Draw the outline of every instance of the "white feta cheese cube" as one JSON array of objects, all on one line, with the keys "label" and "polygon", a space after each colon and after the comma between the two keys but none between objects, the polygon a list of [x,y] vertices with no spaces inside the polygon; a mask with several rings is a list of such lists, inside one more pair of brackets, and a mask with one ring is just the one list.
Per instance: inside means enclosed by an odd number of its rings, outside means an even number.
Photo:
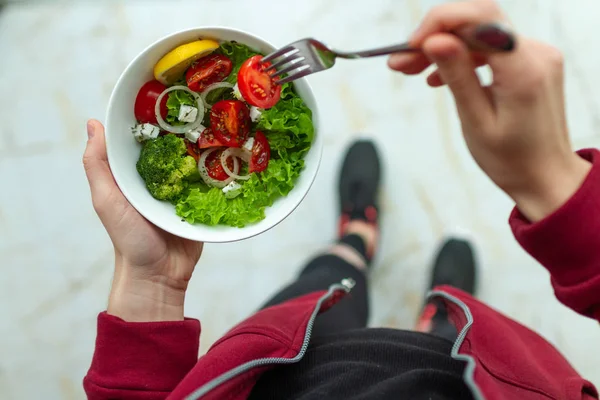
[{"label": "white feta cheese cube", "polygon": [[196,144],[200,136],[200,131],[194,130],[193,131],[189,131],[185,133],[185,138],[189,140],[189,141]]},{"label": "white feta cheese cube", "polygon": [[189,140],[190,142],[197,143],[198,139],[200,138],[201,134],[206,128],[202,125],[201,124],[194,130],[192,130],[185,133],[185,138]]},{"label": "white feta cheese cube", "polygon": [[143,124],[139,124],[132,128],[132,132],[137,141],[141,142],[146,140],[155,139],[159,136],[160,128],[156,126],[149,123],[145,123]]},{"label": "white feta cheese cube", "polygon": [[190,123],[195,121],[198,115],[198,109],[195,107],[190,106],[186,105],[181,105],[179,112],[178,120],[182,122]]},{"label": "white feta cheese cube", "polygon": [[253,137],[249,137],[246,142],[243,144],[242,148],[251,152],[254,144],[254,139]]},{"label": "white feta cheese cube", "polygon": [[262,110],[257,107],[253,106],[250,109],[250,115],[252,122],[257,122],[260,118],[262,114]]},{"label": "white feta cheese cube", "polygon": [[134,137],[138,142],[143,142],[141,130],[141,126],[142,125],[138,124],[131,128],[132,133]]},{"label": "white feta cheese cube", "polygon": [[233,88],[232,87],[233,95],[234,97],[239,100],[244,101],[244,99],[240,91],[237,82]]},{"label": "white feta cheese cube", "polygon": [[236,182],[232,181],[222,189],[223,192],[226,198],[231,199],[236,197],[240,194],[242,190],[242,186]]},{"label": "white feta cheese cube", "polygon": [[146,124],[143,124],[141,129],[142,139],[145,140],[156,139],[159,135],[160,132],[160,128],[156,126],[149,123],[144,123]]}]

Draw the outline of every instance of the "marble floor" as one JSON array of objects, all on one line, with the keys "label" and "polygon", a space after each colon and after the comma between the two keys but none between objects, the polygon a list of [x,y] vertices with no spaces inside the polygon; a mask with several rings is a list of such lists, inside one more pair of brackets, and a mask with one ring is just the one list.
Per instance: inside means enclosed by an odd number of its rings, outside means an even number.
[{"label": "marble floor", "polygon": [[[81,381],[91,359],[95,335],[95,315],[105,308],[112,271],[111,245],[92,208],[80,159],[85,145],[85,119],[92,117],[103,119],[111,89],[129,60],[155,39],[174,31],[201,25],[226,25],[253,32],[279,45],[312,35],[340,48],[357,49],[403,40],[436,0],[310,0],[291,2],[223,0],[97,1],[16,3],[6,6],[0,15],[0,92],[0,217],[0,397],[7,399],[83,399]],[[445,91],[428,89],[421,78],[407,78],[389,71],[383,59],[339,63],[334,70],[309,78],[321,105],[325,143],[323,163],[315,185],[303,204],[282,224],[262,236],[235,244],[207,246],[189,290],[186,314],[203,320],[202,352],[228,328],[251,312],[276,288],[290,279],[309,257],[324,247],[335,235],[334,183],[343,148],[358,135],[372,137],[379,143],[386,166],[383,205],[382,245],[372,277],[372,326],[411,328],[419,308],[432,255],[443,236],[457,230],[469,233],[477,243],[482,272],[481,297],[496,308],[536,330],[566,354],[578,370],[595,383],[600,385],[600,365],[588,347],[600,343],[598,324],[569,311],[554,299],[547,273],[517,246],[506,223],[512,204],[477,168],[463,143],[451,99]],[[575,146],[600,146],[600,100],[593,95],[600,86],[599,40],[593,36],[600,18],[600,4],[595,0],[507,0],[501,2],[520,31],[557,45],[566,55],[568,109]]]}]

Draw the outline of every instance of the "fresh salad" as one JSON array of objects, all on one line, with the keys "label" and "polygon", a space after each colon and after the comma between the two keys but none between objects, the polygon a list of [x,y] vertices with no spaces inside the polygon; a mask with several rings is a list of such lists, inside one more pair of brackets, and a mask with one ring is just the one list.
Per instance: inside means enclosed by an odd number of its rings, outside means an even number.
[{"label": "fresh salad", "polygon": [[164,56],[154,67],[154,80],[145,83],[140,89],[135,100],[134,111],[137,123],[132,129],[133,136],[142,144],[137,170],[154,198],[173,203],[178,216],[191,223],[240,227],[265,219],[265,209],[290,192],[304,166],[303,156],[309,151],[314,133],[311,111],[290,84],[278,85],[267,69],[271,64],[261,62],[262,55],[244,44],[203,39],[179,46]]}]

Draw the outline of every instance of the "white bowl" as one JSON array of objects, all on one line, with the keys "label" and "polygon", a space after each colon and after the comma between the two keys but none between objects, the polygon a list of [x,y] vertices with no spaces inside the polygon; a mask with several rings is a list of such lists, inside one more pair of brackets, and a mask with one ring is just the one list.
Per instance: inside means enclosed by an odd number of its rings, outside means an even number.
[{"label": "white bowl", "polygon": [[129,64],[117,82],[109,102],[106,120],[106,140],[109,163],[116,182],[127,199],[144,217],[162,229],[175,235],[197,241],[212,242],[228,242],[242,240],[262,233],[273,227],[290,215],[306,196],[316,176],[321,160],[323,142],[318,128],[319,124],[317,105],[312,90],[304,78],[295,82],[296,90],[313,112],[313,120],[315,127],[315,136],[311,149],[305,157],[305,168],[300,175],[293,190],[285,197],[278,199],[272,206],[266,209],[266,218],[259,222],[242,228],[222,226],[193,225],[183,221],[175,214],[175,207],[170,203],[156,200],[151,196],[136,169],[136,165],[140,152],[140,144],[136,142],[130,132],[130,128],[136,123],[133,110],[135,98],[141,86],[153,78],[153,66],[166,53],[179,45],[201,38],[210,38],[223,41],[237,41],[267,54],[275,49],[273,45],[260,38],[245,32],[223,27],[207,27],[186,30],[164,37],[148,47]]}]

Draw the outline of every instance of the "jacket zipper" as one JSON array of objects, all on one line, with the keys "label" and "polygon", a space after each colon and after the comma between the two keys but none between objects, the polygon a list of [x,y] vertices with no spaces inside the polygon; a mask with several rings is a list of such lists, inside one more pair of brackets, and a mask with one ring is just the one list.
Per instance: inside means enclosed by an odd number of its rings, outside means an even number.
[{"label": "jacket zipper", "polygon": [[468,306],[459,299],[442,291],[436,291],[430,291],[427,297],[428,300],[435,297],[441,297],[455,304],[460,307],[466,318],[467,322],[459,333],[451,351],[451,357],[458,360],[467,362],[463,375],[463,380],[473,395],[474,400],[485,400],[485,398],[474,379],[474,372],[476,365],[474,358],[468,355],[459,353],[459,350],[463,343],[474,321],[472,314]]},{"label": "jacket zipper", "polygon": [[286,364],[291,364],[300,361],[306,353],[310,340],[315,320],[323,303],[332,297],[336,292],[341,291],[348,293],[355,285],[355,281],[350,278],[345,278],[338,284],[330,285],[328,292],[319,299],[308,321],[302,345],[300,350],[296,356],[292,358],[265,358],[253,360],[245,363],[219,376],[208,382],[187,396],[184,400],[195,400],[199,399],[214,389],[226,382],[254,368],[267,365]]}]

